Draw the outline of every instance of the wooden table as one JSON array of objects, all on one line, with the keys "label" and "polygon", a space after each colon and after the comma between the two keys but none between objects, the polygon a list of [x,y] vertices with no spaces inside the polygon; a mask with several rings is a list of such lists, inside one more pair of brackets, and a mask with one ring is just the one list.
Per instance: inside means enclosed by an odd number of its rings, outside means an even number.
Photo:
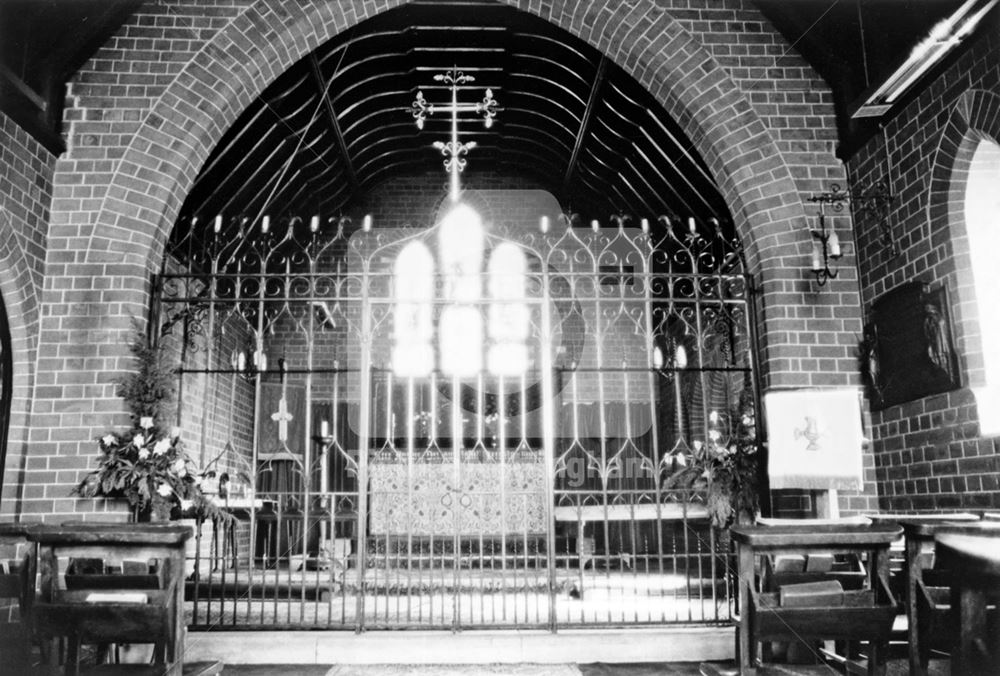
[{"label": "wooden table", "polygon": [[[44,637],[67,637],[66,674],[78,674],[79,647],[83,643],[153,643],[155,660],[163,674],[182,674],[184,630],[183,599],[184,543],[192,534],[187,526],[142,524],[80,524],[38,527],[30,528],[28,538],[38,544],[39,592],[32,609],[33,628]],[[66,569],[71,559],[100,559],[105,566],[125,566],[124,562],[156,562],[156,573],[134,575],[80,574],[71,586],[66,579]],[[131,600],[122,594],[132,594]]]},{"label": "wooden table", "polygon": [[958,610],[960,631],[956,648],[953,652],[951,674],[995,674],[1000,657],[1000,629],[995,628],[991,636],[986,621],[986,605],[988,599],[1000,596],[1000,531],[989,533],[973,533],[942,530],[935,534],[936,554],[941,566],[951,570],[953,575],[952,596],[952,607]]},{"label": "wooden table", "polygon": [[[758,645],[761,641],[815,639],[866,640],[870,646],[868,674],[879,674],[884,668],[889,634],[896,611],[895,602],[888,587],[888,552],[890,544],[901,535],[901,527],[888,525],[809,525],[737,526],[732,529],[732,539],[737,549],[739,578],[738,585],[740,610],[737,657],[740,674],[756,674]],[[856,606],[846,602],[844,606],[816,608],[806,607],[779,607],[776,594],[763,593],[756,586],[757,557],[766,555],[811,553],[863,555],[867,562],[867,586],[874,598],[874,606]]]}]

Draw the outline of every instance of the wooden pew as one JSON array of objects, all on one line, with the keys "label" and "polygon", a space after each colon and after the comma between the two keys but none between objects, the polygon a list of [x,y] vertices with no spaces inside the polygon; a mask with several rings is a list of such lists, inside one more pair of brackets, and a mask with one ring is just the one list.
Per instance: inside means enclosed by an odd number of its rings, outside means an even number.
[{"label": "wooden pew", "polygon": [[897,525],[903,527],[903,537],[898,544],[902,545],[902,561],[896,574],[896,566],[891,559],[890,588],[901,603],[901,608],[907,618],[906,636],[911,674],[918,675],[926,674],[929,655],[929,638],[937,632],[932,630],[931,623],[937,623],[926,604],[929,592],[922,587],[923,571],[930,566],[933,559],[933,533],[942,524],[979,523],[979,515],[966,512],[939,514],[888,512],[868,516],[875,523]]},{"label": "wooden pew", "polygon": [[153,643],[154,647],[154,665],[102,665],[95,670],[99,674],[148,672],[167,676],[220,673],[221,664],[184,665],[183,648],[185,633],[183,606],[185,541],[192,535],[188,526],[149,524],[79,524],[34,527],[28,530],[28,537],[38,545],[39,587],[31,613],[34,630],[43,637],[66,637],[65,674],[79,674],[79,648],[84,643]]},{"label": "wooden pew", "polygon": [[907,619],[908,654],[911,675],[920,676],[926,675],[932,642],[947,647],[950,641],[944,636],[949,630],[950,619],[945,608],[941,608],[942,594],[947,597],[948,591],[942,588],[945,583],[942,573],[929,571],[933,564],[934,534],[942,529],[963,529],[978,530],[987,526],[974,515],[960,514],[945,515],[915,515],[898,518],[897,522],[903,527],[905,546],[904,571],[906,588],[905,603]]},{"label": "wooden pew", "polygon": [[[832,639],[850,641],[863,640],[869,642],[868,673],[874,676],[884,669],[889,635],[897,607],[888,586],[888,548],[901,534],[900,527],[881,525],[806,525],[739,526],[732,528],[732,538],[737,550],[739,577],[738,585],[740,616],[737,631],[738,642],[737,657],[740,674],[755,675],[758,667],[758,645],[764,641],[787,641]],[[757,577],[758,558],[781,555],[821,554],[856,556],[866,564],[865,588],[861,590],[846,590],[841,603],[835,606],[781,606],[779,594],[763,590],[765,581]]]},{"label": "wooden pew", "polygon": [[0,524],[0,611],[3,615],[0,619],[0,664],[11,673],[26,673],[30,668],[32,655],[31,650],[33,642],[30,626],[30,615],[34,592],[35,566],[35,546],[27,540],[28,526],[23,524]]},{"label": "wooden pew", "polygon": [[967,530],[941,529],[934,535],[938,564],[952,573],[952,608],[957,614],[959,632],[952,656],[952,674],[995,675],[1000,659],[1000,622],[988,627],[986,610],[988,601],[996,602],[1000,594],[1000,530],[973,532]]}]

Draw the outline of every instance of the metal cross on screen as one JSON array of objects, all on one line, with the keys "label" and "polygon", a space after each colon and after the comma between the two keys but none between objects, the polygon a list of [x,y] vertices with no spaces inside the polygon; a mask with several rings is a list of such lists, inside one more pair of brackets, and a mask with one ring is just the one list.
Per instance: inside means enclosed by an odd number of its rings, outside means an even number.
[{"label": "metal cross on screen", "polygon": [[426,117],[438,111],[451,113],[451,137],[448,143],[438,141],[433,144],[446,158],[444,165],[450,176],[450,200],[457,203],[460,190],[459,185],[459,174],[464,168],[467,162],[461,157],[476,146],[476,142],[460,143],[458,139],[458,114],[465,112],[481,113],[484,118],[485,128],[490,129],[497,111],[497,103],[490,88],[486,89],[482,102],[458,104],[458,88],[473,81],[475,77],[453,69],[444,74],[435,75],[433,80],[449,84],[452,102],[448,105],[436,105],[427,102],[420,90],[411,106],[411,111],[416,121],[418,129],[422,129]]}]

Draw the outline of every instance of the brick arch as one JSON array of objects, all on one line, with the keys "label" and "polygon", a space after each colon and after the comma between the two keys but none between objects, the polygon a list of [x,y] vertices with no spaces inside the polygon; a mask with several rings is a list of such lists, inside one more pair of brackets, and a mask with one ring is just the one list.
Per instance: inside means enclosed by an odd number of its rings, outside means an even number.
[{"label": "brick arch", "polygon": [[[331,37],[378,12],[371,3],[332,1],[301,7],[258,0],[227,25],[187,65],[162,94],[125,151],[100,210],[88,245],[87,260],[94,263],[124,262],[140,277],[158,268],[170,230],[186,194],[209,153],[249,100],[258,95],[284,69]],[[652,0],[558,9],[553,1],[506,0],[509,4],[554,23],[608,55],[651,92],[671,116],[678,121],[708,165],[733,212],[737,229],[747,248],[750,269],[759,272],[764,284],[774,283],[788,290],[788,242],[793,242],[798,261],[805,260],[804,213],[800,195],[780,149],[742,91],[706,47],[666,10]],[[770,385],[802,382],[794,379],[788,334],[769,318],[780,320],[785,312],[765,306],[764,339],[769,348],[764,370]],[[402,3],[387,2],[386,9]]]},{"label": "brick arch", "polygon": [[19,491],[23,488],[23,473],[25,469],[25,454],[32,385],[34,380],[35,344],[33,338],[38,321],[38,306],[29,266],[16,231],[24,232],[26,228],[15,228],[12,218],[5,209],[0,212],[0,292],[9,330],[12,371],[6,459],[0,471],[3,484],[0,494],[5,510],[0,513],[0,518],[13,515],[6,509],[18,509],[21,503]]},{"label": "brick arch", "polygon": [[957,339],[971,387],[986,385],[985,377],[980,360],[967,361],[967,356],[981,354],[983,349],[978,330],[978,314],[964,207],[965,194],[971,162],[976,149],[981,140],[988,138],[1000,143],[1000,96],[987,90],[971,90],[966,92],[955,102],[947,123],[943,129],[932,161],[930,193],[927,205],[927,218],[932,232],[949,232],[947,239],[951,244],[956,271],[956,288],[951,290],[958,296],[954,303]]}]

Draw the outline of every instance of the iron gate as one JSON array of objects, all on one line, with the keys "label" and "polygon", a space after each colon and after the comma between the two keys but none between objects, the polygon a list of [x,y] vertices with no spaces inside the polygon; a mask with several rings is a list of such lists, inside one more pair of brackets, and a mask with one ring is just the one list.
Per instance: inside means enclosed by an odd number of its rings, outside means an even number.
[{"label": "iron gate", "polygon": [[384,230],[348,220],[262,222],[228,242],[196,223],[171,247],[158,284],[156,320],[178,355],[179,419],[189,454],[205,468],[204,486],[235,519],[230,526],[205,524],[187,590],[189,625],[198,628],[387,628],[556,627],[729,621],[731,614],[731,568],[723,531],[710,527],[703,484],[675,481],[707,452],[725,452],[740,425],[752,424],[755,406],[747,281],[738,244],[717,226],[709,231],[663,219],[652,224],[617,217],[609,228],[587,227],[564,215],[527,224],[512,221],[467,229],[471,211],[456,229],[446,216],[433,228]]}]

